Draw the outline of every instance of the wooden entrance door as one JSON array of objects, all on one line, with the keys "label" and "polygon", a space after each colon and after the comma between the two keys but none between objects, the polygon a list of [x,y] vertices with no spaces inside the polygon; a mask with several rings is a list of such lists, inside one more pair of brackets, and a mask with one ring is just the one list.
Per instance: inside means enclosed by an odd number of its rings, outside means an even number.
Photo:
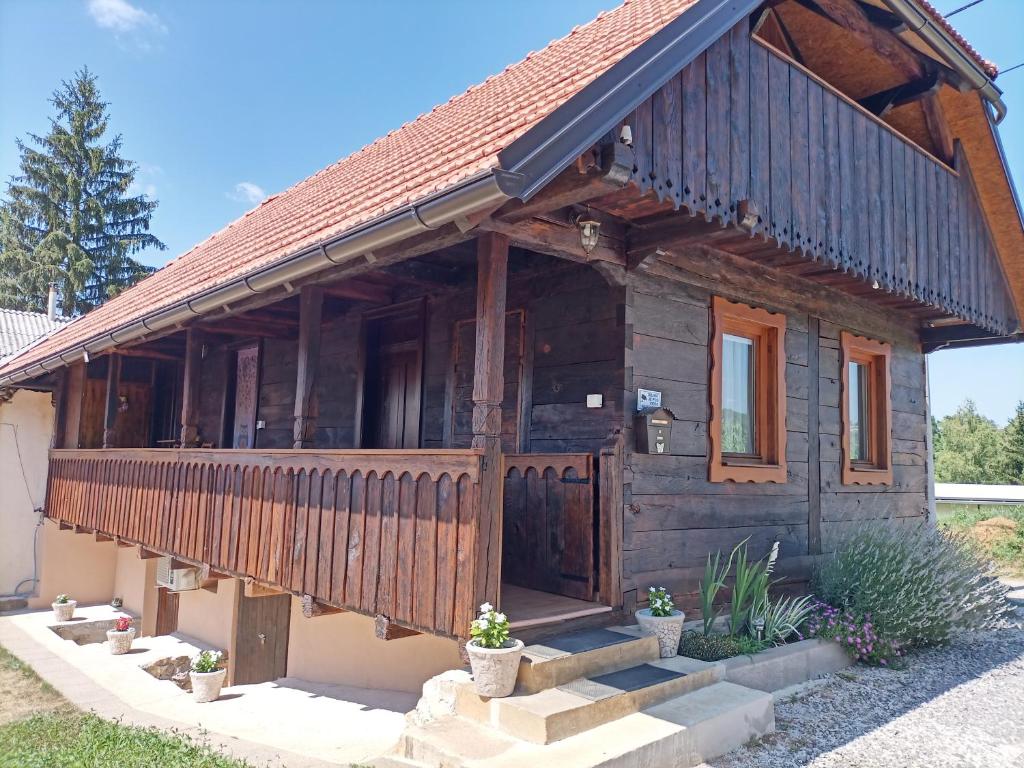
[{"label": "wooden entrance door", "polygon": [[365,363],[363,373],[363,418],[361,426],[361,447],[379,449],[414,449],[419,447],[420,435],[423,346],[423,307],[421,302],[414,302],[385,314],[368,318],[364,326],[363,353]]},{"label": "wooden entrance door", "polygon": [[157,589],[157,610],[154,634],[158,636],[168,635],[178,631],[179,593],[161,587]]},{"label": "wooden entrance door", "polygon": [[232,448],[254,448],[256,440],[256,421],[258,402],[258,393],[260,360],[259,345],[254,344],[236,350],[234,378],[235,382],[235,390],[232,441]]},{"label": "wooden entrance door", "polygon": [[239,584],[237,602],[235,633],[229,656],[232,672],[232,685],[266,682],[286,676],[291,596],[286,594],[252,597],[247,597]]}]

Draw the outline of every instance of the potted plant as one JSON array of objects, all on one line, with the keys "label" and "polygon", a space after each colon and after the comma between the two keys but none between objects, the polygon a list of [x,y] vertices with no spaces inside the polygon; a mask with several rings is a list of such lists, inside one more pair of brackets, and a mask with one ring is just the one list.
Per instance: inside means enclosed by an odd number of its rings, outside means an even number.
[{"label": "potted plant", "polygon": [[669,658],[677,655],[685,613],[675,608],[671,596],[665,587],[656,588],[651,586],[648,591],[649,607],[637,610],[635,614],[642,633],[657,636],[661,658]]},{"label": "potted plant", "polygon": [[470,624],[471,639],[466,646],[470,661],[476,690],[479,695],[489,697],[504,697],[511,694],[515,686],[524,643],[509,637],[509,621],[505,614],[497,612],[489,602],[480,605],[480,616]]},{"label": "potted plant", "polygon": [[51,604],[56,621],[61,622],[71,621],[77,604],[75,600],[70,599],[68,595],[63,593],[56,596],[55,601]]},{"label": "potted plant", "polygon": [[115,627],[107,631],[106,635],[108,640],[111,655],[122,655],[128,653],[135,635],[135,630],[132,626],[132,621],[130,617],[124,616],[120,616],[115,621]]},{"label": "potted plant", "polygon": [[196,702],[202,703],[214,701],[219,697],[227,669],[220,667],[222,655],[220,651],[203,650],[192,659],[190,674],[193,695]]}]

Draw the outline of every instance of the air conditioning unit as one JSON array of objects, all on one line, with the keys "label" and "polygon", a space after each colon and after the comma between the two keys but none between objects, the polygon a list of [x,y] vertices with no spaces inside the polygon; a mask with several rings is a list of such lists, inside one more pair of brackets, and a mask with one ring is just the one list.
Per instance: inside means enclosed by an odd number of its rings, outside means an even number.
[{"label": "air conditioning unit", "polygon": [[199,569],[195,567],[172,568],[173,559],[169,557],[162,557],[157,560],[156,577],[157,587],[163,587],[171,591],[177,592],[195,590],[200,587]]}]

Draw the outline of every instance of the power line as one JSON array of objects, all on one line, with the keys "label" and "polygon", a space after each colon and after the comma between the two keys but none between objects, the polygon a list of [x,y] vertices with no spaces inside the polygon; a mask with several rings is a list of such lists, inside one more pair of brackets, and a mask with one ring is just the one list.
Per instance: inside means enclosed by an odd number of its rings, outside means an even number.
[{"label": "power line", "polygon": [[949,18],[961,12],[979,4],[984,0],[972,0],[972,1],[946,14],[944,18]]},{"label": "power line", "polygon": [[1000,71],[999,74],[1001,76],[1020,68],[1024,66],[1024,61],[1009,68]]}]

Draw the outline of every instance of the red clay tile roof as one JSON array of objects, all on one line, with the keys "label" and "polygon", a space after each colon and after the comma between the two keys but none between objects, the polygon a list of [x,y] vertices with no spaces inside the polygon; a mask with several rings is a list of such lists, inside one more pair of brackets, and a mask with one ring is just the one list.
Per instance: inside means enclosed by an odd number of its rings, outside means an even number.
[{"label": "red clay tile roof", "polygon": [[[351,155],[267,200],[133,287],[0,367],[0,375],[13,373],[39,361],[295,253],[318,242],[452,186],[497,165],[497,154],[698,0],[627,0],[622,4],[545,47]],[[982,65],[996,69],[981,58],[926,0],[918,0]]]},{"label": "red clay tile roof", "polygon": [[499,152],[698,0],[627,0],[621,6],[600,16],[501,72],[292,187],[263,201],[260,205],[119,296],[72,323],[61,332],[0,368],[0,374],[12,372],[256,269],[496,166]]},{"label": "red clay tile roof", "polygon": [[996,64],[983,58],[973,47],[928,0],[918,0],[923,10],[930,14],[939,26],[951,36],[983,69],[990,79],[994,79],[998,74],[998,68]]}]

